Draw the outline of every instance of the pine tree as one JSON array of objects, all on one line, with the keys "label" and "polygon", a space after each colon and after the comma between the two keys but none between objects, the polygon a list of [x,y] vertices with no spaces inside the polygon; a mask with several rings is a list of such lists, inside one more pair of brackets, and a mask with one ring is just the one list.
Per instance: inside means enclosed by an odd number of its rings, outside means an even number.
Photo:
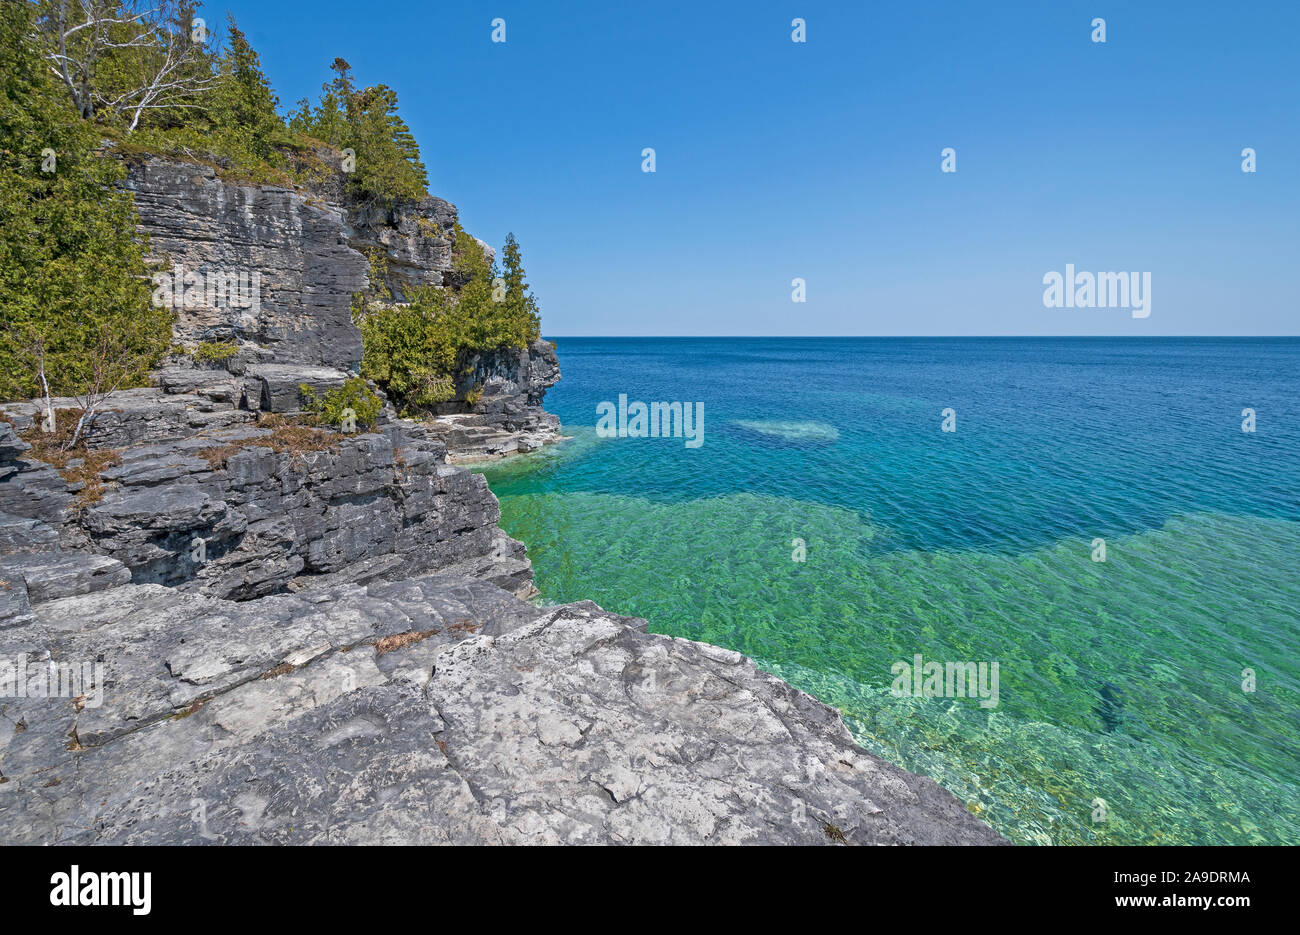
[{"label": "pine tree", "polygon": [[219,81],[211,96],[208,109],[210,118],[218,129],[238,137],[239,143],[252,154],[263,159],[271,157],[274,141],[283,134],[284,126],[277,112],[279,102],[262,70],[259,55],[251,46],[232,15],[228,17],[228,47],[217,64]]},{"label": "pine tree", "polygon": [[524,343],[530,343],[540,335],[540,314],[536,298],[532,295],[525,277],[520,249],[513,233],[508,233],[502,253],[503,275],[506,287],[505,316],[520,339],[526,339]]},{"label": "pine tree", "polygon": [[290,130],[307,134],[338,148],[352,150],[355,157],[355,170],[348,175],[348,191],[362,209],[387,209],[398,203],[420,200],[427,195],[427,171],[420,159],[419,148],[409,128],[397,113],[398,103],[396,92],[384,85],[358,90],[352,78],[350,65],[343,58],[336,58],[331,66],[335,78],[323,85],[319,103],[312,109],[304,100],[289,121]]},{"label": "pine tree", "polygon": [[98,155],[99,134],[70,107],[65,94],[50,81],[33,36],[32,7],[27,3],[0,2],[0,309],[6,340],[0,344],[0,398],[11,399],[42,395],[42,373],[52,395],[87,395],[117,386],[137,385],[171,342],[171,312],[150,306],[143,245],[136,235],[137,218],[130,195],[119,188],[123,172],[118,162]]}]

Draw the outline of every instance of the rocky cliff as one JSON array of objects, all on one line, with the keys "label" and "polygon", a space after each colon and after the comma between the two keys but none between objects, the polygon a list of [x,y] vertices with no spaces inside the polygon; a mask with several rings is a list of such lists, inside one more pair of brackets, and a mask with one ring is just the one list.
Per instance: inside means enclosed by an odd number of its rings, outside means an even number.
[{"label": "rocky cliff", "polygon": [[267,361],[354,370],[361,360],[361,341],[350,315],[352,296],[367,286],[369,271],[368,250],[380,250],[388,261],[388,288],[399,301],[412,285],[450,285],[452,276],[451,237],[457,214],[455,207],[437,197],[400,207],[381,216],[362,215],[342,200],[342,173],[330,175],[309,191],[225,183],[213,167],[155,157],[130,160],[125,184],[134,196],[143,231],[149,235],[152,257],[164,271],[179,270],[205,283],[210,273],[256,274],[259,294],[254,309],[219,290],[215,296],[202,289],[189,289],[177,307],[176,338],[183,344],[232,340],[240,344],[240,365]]},{"label": "rocky cliff", "polygon": [[[177,317],[175,335],[179,344],[193,346],[208,342],[233,342],[240,350],[223,368],[249,381],[234,388],[234,402],[245,409],[294,413],[298,407],[298,386],[303,383],[326,390],[341,383],[361,362],[361,337],[351,318],[352,296],[366,288],[371,267],[366,255],[377,251],[385,258],[385,286],[397,302],[404,300],[412,286],[456,286],[451,247],[458,212],[452,204],[434,197],[376,214],[347,204],[341,171],[330,172],[310,190],[228,184],[209,166],[154,157],[130,160],[127,177],[154,260],[166,276]],[[454,460],[472,460],[531,450],[559,439],[559,420],[542,409],[544,392],[561,377],[553,346],[540,339],[527,349],[505,349],[476,356],[458,379],[458,396],[477,388],[483,394],[477,405],[455,402],[442,405],[429,428],[449,446]],[[161,377],[166,389],[191,389],[193,381],[221,382],[209,376],[172,373]],[[173,359],[172,367],[186,367],[184,359]]]},{"label": "rocky cliff", "polygon": [[336,386],[356,364],[361,346],[347,308],[368,273],[362,250],[378,246],[388,254],[394,294],[416,283],[448,284],[453,207],[434,198],[379,218],[359,218],[321,192],[232,186],[202,167],[154,159],[134,164],[129,179],[157,256],[195,272],[255,268],[265,284],[257,309],[201,300],[183,309],[176,331],[180,341],[235,340],[240,354],[221,370],[173,361],[152,387],[116,393],[90,430],[87,456],[55,465],[33,456],[37,404],[6,402],[0,426],[0,841],[37,843],[1005,843],[936,784],[891,766],[853,745],[837,713],[724,649],[648,633],[646,622],[609,613],[588,602],[544,609],[522,599],[534,593],[525,549],[498,528],[499,505],[482,478],[448,462],[525,450],[557,437],[559,422],[540,408],[560,369],[550,343],[478,356],[461,379],[483,391],[476,407],[452,403],[424,425],[383,413],[374,431],[353,436],[294,425],[298,384]]}]

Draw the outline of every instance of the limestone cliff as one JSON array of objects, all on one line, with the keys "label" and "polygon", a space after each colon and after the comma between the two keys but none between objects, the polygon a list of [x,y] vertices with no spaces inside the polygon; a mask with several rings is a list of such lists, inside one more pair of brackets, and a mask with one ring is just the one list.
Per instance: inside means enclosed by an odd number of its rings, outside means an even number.
[{"label": "limestone cliff", "polygon": [[724,649],[648,633],[647,622],[610,613],[588,602],[545,608],[528,603],[533,575],[523,547],[498,528],[499,507],[483,478],[448,461],[528,450],[558,436],[558,421],[540,408],[560,369],[550,343],[478,355],[460,379],[483,394],[477,405],[447,404],[428,425],[382,413],[375,430],[360,435],[309,432],[282,419],[298,407],[298,385],[336,386],[357,366],[361,344],[348,305],[367,277],[366,248],[386,251],[394,295],[415,284],[449,285],[453,206],[433,198],[379,217],[359,216],[340,201],[337,177],[313,192],[227,184],[208,168],[155,158],[135,161],[128,178],[156,257],[194,272],[254,269],[264,278],[256,308],[203,299],[181,309],[176,336],[185,343],[234,339],[241,352],[221,370],[173,361],[152,387],[116,393],[86,437],[96,460],[47,464],[28,447],[39,408],[31,401],[4,402],[0,427],[0,841],[28,843],[1006,843],[934,782],[905,772],[854,746],[837,713]]},{"label": "limestone cliff", "polygon": [[366,287],[370,265],[364,251],[380,248],[388,259],[389,289],[399,301],[410,286],[451,284],[451,233],[458,216],[454,206],[436,197],[400,207],[381,217],[357,214],[342,197],[342,176],[326,178],[316,188],[299,191],[269,185],[253,186],[224,182],[211,166],[153,157],[128,161],[126,187],[133,193],[143,231],[149,236],[152,256],[167,271],[179,265],[185,272],[248,271],[259,275],[260,291],[257,310],[241,307],[222,294],[211,304],[206,294],[179,308],[176,337],[182,344],[234,340],[241,345],[240,363],[267,361],[354,370],[361,360],[361,336],[349,317],[352,296]]},{"label": "limestone cliff", "polygon": [[[378,249],[385,259],[387,289],[398,302],[404,300],[412,286],[456,286],[451,247],[458,216],[455,206],[434,196],[378,214],[347,203],[341,171],[332,171],[308,190],[224,182],[211,166],[152,157],[129,160],[126,185],[134,196],[143,232],[149,236],[152,258],[168,273],[179,275],[175,339],[187,347],[213,341],[237,343],[240,353],[225,365],[231,373],[251,378],[236,401],[245,409],[295,412],[301,382],[328,390],[358,368],[362,341],[350,315],[352,296],[367,287],[370,268],[367,254]],[[558,361],[550,344],[539,340],[527,349],[507,349],[476,355],[458,378],[458,395],[475,388],[483,394],[476,406],[457,401],[440,407],[431,429],[449,445],[454,459],[464,460],[527,451],[559,438],[559,422],[542,409],[544,392],[560,378]],[[257,300],[250,306],[236,290],[184,288],[186,275],[206,284],[213,273],[256,276]],[[164,385],[174,387],[190,377],[163,374]]]}]

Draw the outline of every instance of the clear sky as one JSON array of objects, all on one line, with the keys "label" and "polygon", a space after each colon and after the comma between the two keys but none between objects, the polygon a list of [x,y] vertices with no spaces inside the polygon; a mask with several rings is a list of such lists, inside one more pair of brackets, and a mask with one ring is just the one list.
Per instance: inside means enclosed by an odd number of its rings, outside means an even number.
[{"label": "clear sky", "polygon": [[[457,204],[467,230],[499,247],[507,231],[516,232],[548,335],[1139,335],[1300,333],[1300,0],[1241,0],[1237,2],[1094,0],[867,2],[509,2],[417,3],[225,0],[202,11],[217,19],[229,8],[250,37],[285,108],[320,89],[334,55],[350,61],[358,84],[386,83],[395,89],[429,168],[430,191]],[[1151,317],[1136,320],[1124,309],[1044,308],[1042,277],[1069,264],[1086,271],[1143,271],[1152,273]],[[943,148],[956,149],[957,172],[939,171]],[[790,41],[794,17],[807,20],[807,43]],[[1106,44],[1091,41],[1093,17],[1106,18]],[[1257,150],[1257,173],[1240,171],[1245,147]],[[805,304],[790,301],[793,278],[807,280]],[[506,43],[491,42],[494,17],[506,19]],[[656,173],[641,172],[644,147],[656,149]]]}]

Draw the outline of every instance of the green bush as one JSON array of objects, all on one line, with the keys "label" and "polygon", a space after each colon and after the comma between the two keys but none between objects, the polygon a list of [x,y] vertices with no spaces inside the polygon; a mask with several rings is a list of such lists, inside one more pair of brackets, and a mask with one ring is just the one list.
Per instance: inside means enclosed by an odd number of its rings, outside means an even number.
[{"label": "green bush", "polygon": [[[529,293],[516,240],[510,234],[503,255],[505,267],[500,276],[477,242],[457,225],[453,250],[453,279],[460,284],[457,290],[435,287],[414,288],[406,304],[392,305],[376,297],[358,295],[354,304],[354,315],[364,338],[361,374],[383,387],[405,415],[416,416],[457,397],[457,374],[463,374],[472,355],[505,348],[526,346],[538,338],[540,325],[535,298]],[[464,401],[474,406],[482,395],[480,387],[465,392]],[[372,283],[383,260],[372,257]],[[493,287],[499,277],[505,289]]]},{"label": "green bush", "polygon": [[0,399],[40,396],[42,369],[53,395],[99,395],[111,389],[140,385],[171,343],[171,312],[150,304],[145,262],[147,245],[136,233],[137,218],[131,196],[119,187],[124,172],[118,162],[98,156],[99,133],[73,110],[64,93],[52,82],[35,41],[32,3],[0,2],[0,217],[0,318],[6,338],[0,344]]},{"label": "green bush", "polygon": [[239,346],[232,342],[205,342],[198,345],[189,355],[195,363],[202,364],[224,362],[236,356],[239,351]]},{"label": "green bush", "polygon": [[345,409],[353,409],[358,429],[368,429],[374,426],[383,406],[383,400],[371,390],[364,379],[352,376],[341,386],[327,392],[323,398],[318,398],[314,389],[305,383],[299,387],[303,410],[313,416],[317,424],[342,426]]}]

